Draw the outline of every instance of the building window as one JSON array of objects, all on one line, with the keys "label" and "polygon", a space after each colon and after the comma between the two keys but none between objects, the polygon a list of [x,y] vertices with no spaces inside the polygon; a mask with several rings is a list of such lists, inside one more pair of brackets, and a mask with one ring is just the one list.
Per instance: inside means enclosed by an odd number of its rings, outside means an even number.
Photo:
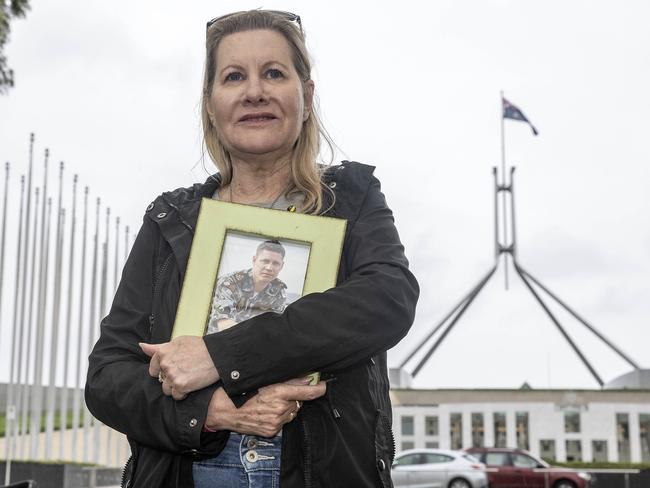
[{"label": "building window", "polygon": [[641,462],[646,462],[650,461],[650,414],[639,414],[639,433],[640,437],[641,457]]},{"label": "building window", "polygon": [[529,431],[528,412],[516,412],[516,427],[517,447],[520,449],[529,450]]},{"label": "building window", "polygon": [[570,412],[565,412],[564,417],[564,429],[565,433],[580,433],[580,412],[574,412],[568,411]]},{"label": "building window", "polygon": [[507,446],[506,427],[506,414],[502,412],[495,412],[493,417],[494,429],[494,447],[504,448]]},{"label": "building window", "polygon": [[630,449],[629,426],[629,415],[622,413],[616,413],[617,444],[619,457],[619,462],[630,462]]},{"label": "building window", "polygon": [[401,445],[402,451],[415,448],[414,447],[414,442],[412,441],[403,441]]},{"label": "building window", "polygon": [[401,419],[401,434],[404,435],[414,435],[414,420],[413,416],[402,416]]},{"label": "building window", "polygon": [[575,461],[582,461],[582,449],[580,440],[566,440],[566,459],[568,462]]},{"label": "building window", "polygon": [[439,443],[436,441],[427,441],[425,444],[425,448],[434,449],[438,449],[439,447]]},{"label": "building window", "polygon": [[451,450],[457,450],[462,449],[462,414],[458,413],[452,413],[450,416],[450,432]]},{"label": "building window", "polygon": [[593,462],[608,462],[607,449],[607,440],[592,440],[592,458]]},{"label": "building window", "polygon": [[471,413],[472,433],[472,447],[484,447],[484,417],[482,413]]},{"label": "building window", "polygon": [[425,416],[425,435],[430,436],[439,436],[438,423],[438,416]]},{"label": "building window", "polygon": [[556,447],[555,440],[551,439],[541,439],[540,442],[540,456],[544,459],[550,461],[556,461]]}]

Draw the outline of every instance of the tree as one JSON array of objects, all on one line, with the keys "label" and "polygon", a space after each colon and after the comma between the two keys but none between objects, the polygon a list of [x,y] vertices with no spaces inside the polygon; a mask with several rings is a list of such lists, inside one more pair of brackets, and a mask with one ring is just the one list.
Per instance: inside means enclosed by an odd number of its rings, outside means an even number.
[{"label": "tree", "polygon": [[25,17],[27,10],[29,10],[29,0],[0,0],[0,94],[6,93],[14,84],[13,70],[7,65],[7,59],[4,53],[4,47],[9,38],[10,26],[10,21],[14,18]]}]

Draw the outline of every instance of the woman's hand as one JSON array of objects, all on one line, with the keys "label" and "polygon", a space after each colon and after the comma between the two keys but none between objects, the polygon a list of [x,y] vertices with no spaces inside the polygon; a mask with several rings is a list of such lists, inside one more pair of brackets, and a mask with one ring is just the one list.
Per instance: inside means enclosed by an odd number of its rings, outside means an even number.
[{"label": "woman's hand", "polygon": [[222,387],[218,388],[214,393],[208,408],[208,413],[205,423],[205,427],[210,430],[228,430],[244,434],[273,437],[281,430],[283,425],[293,420],[296,416],[302,401],[309,401],[325,395],[327,385],[323,382],[313,386],[307,385],[308,379],[302,378],[289,382],[270,385],[259,389],[258,393],[237,409]]},{"label": "woman's hand", "polygon": [[171,396],[176,400],[182,400],[190,393],[201,389],[218,381],[219,375],[209,354],[202,337],[186,336],[180,336],[167,343],[152,345],[154,344],[140,343],[140,347],[150,358],[149,374],[154,377],[158,377],[162,384],[162,389],[165,395]]}]

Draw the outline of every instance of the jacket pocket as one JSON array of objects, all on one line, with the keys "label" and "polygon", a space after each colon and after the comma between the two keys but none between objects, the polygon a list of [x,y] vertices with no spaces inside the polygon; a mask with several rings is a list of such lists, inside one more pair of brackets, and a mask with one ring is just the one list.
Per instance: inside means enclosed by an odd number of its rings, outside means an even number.
[{"label": "jacket pocket", "polygon": [[391,476],[391,466],[394,458],[395,450],[395,446],[394,439],[390,423],[386,416],[381,410],[377,410],[375,421],[375,462],[377,473],[383,488],[393,488]]}]

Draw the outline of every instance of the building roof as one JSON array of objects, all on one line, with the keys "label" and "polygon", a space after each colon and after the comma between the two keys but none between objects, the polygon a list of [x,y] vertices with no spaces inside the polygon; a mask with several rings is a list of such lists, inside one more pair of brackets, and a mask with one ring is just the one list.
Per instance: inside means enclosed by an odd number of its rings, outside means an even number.
[{"label": "building roof", "polygon": [[571,389],[432,389],[399,389],[393,388],[391,392],[391,399],[394,406],[424,406],[453,403],[531,403],[550,402],[562,405],[582,405],[590,403],[650,403],[650,389],[638,390],[621,389],[617,390]]}]

